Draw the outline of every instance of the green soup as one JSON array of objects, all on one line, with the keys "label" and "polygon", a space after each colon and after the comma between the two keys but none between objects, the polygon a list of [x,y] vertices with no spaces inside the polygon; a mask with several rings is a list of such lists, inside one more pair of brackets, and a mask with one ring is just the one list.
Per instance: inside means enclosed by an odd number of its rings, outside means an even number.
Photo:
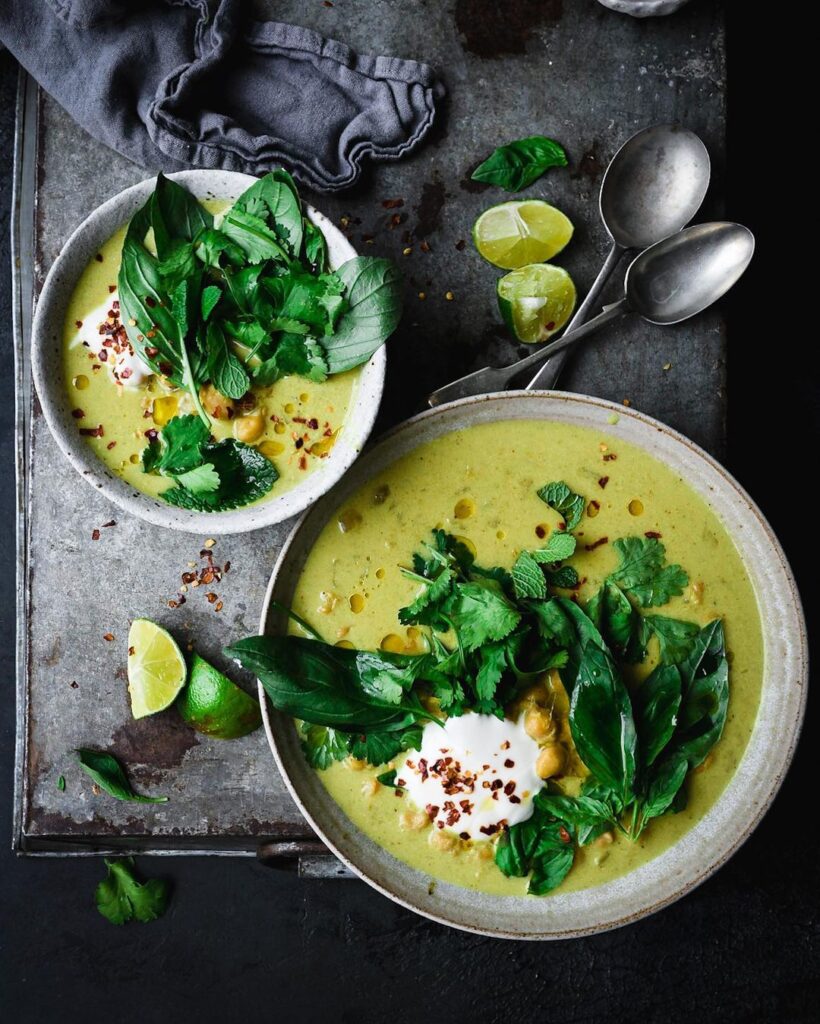
[{"label": "green soup", "polygon": [[[135,387],[116,382],[111,373],[111,353],[104,348],[105,326],[119,323],[117,284],[125,227],[108,240],[84,270],[69,303],[64,326],[64,376],[78,430],[103,463],[139,491],[155,497],[174,484],[165,477],[142,472],[141,455],[150,431],[160,430],[174,415],[194,412],[189,396],[154,375]],[[286,377],[267,387],[254,387],[239,407],[222,399],[218,413],[212,417],[211,432],[216,440],[232,436],[257,446],[275,465],[280,477],[261,501],[267,501],[298,485],[330,453],[347,414],[360,370],[351,370],[317,384],[296,376]],[[226,210],[226,202],[208,201],[202,204],[215,213]]]},{"label": "green soup", "polygon": [[[397,610],[415,597],[419,586],[399,572],[436,526],[458,535],[474,548],[478,563],[510,567],[521,550],[536,547],[561,518],[537,497],[536,490],[549,480],[562,480],[587,500],[587,513],[575,532],[580,547],[573,563],[584,581],[577,593],[583,604],[616,566],[616,554],[609,541],[629,535],[660,534],[670,562],[680,563],[689,574],[690,586],[661,609],[663,614],[703,625],[717,617],[723,618],[730,664],[729,714],[722,738],[702,766],[689,774],[687,809],[654,820],[635,844],[618,835],[608,847],[600,844],[579,849],[574,866],[558,891],[582,889],[615,879],[663,852],[697,824],[719,797],[743,756],[758,711],[763,669],[763,645],[756,597],[734,544],[715,513],[672,470],[632,445],[593,430],[540,421],[512,421],[481,425],[453,433],[417,448],[360,489],[327,524],[309,557],[293,598],[294,611],[317,626],[326,640],[360,648],[420,652],[425,648],[422,631],[400,625]],[[319,773],[325,787],[355,825],[400,859],[435,878],[489,893],[516,895],[526,893],[527,879],[506,877],[495,867],[491,842],[458,842],[446,851],[430,845],[436,830],[401,827],[407,803],[374,779],[381,771],[347,760]],[[641,670],[644,674],[653,666],[653,646]]]}]

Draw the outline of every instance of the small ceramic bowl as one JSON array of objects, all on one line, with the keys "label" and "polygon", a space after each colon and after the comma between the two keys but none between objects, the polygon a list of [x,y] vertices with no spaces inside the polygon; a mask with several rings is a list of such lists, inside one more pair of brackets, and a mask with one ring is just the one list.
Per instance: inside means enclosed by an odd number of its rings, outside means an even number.
[{"label": "small ceramic bowl", "polygon": [[[378,411],[384,383],[387,354],[383,345],[362,368],[341,431],[329,456],[299,485],[277,496],[275,489],[268,500],[260,504],[217,513],[203,513],[179,509],[138,491],[108,469],[78,434],[76,421],[71,416],[72,404],[65,388],[62,365],[64,313],[81,274],[100,246],[132,217],[155,188],[155,178],[150,178],[119,193],[94,211],[71,235],[49,272],[38,301],[32,331],[32,358],[33,376],[42,409],[55,440],[71,464],[90,484],[123,509],[155,525],[195,533],[242,533],[281,522],[305,510],[338,481],[358,456],[370,433]],[[235,199],[258,179],[241,173],[211,170],[190,170],[169,175],[199,198]],[[356,251],[336,226],[321,213],[306,205],[306,215],[325,235],[331,268],[356,256]]]},{"label": "small ceramic bowl", "polygon": [[282,631],[282,621],[273,601],[289,606],[308,554],[331,516],[356,490],[395,461],[425,443],[459,429],[493,421],[521,419],[552,421],[591,428],[638,446],[674,470],[715,511],[734,540],[758,599],[765,653],[760,709],[750,740],[734,775],[712,808],[673,846],[627,875],[593,888],[543,897],[488,895],[440,881],[431,887],[431,876],[404,864],[353,825],[306,762],[291,718],[270,710],[260,683],[259,694],[268,741],[289,791],[312,827],[340,860],[381,893],[416,912],[447,925],[491,936],[520,939],[560,939],[595,933],[633,922],[678,900],[718,869],[751,834],[774,798],[791,761],[803,718],[808,680],[807,639],[799,595],[784,554],[764,517],[738,483],[711,457],[679,433],[645,415],[597,398],[567,393],[524,391],[469,398],[442,406],[407,421],[385,436],[296,526],[274,570],[260,624],[260,633]]}]

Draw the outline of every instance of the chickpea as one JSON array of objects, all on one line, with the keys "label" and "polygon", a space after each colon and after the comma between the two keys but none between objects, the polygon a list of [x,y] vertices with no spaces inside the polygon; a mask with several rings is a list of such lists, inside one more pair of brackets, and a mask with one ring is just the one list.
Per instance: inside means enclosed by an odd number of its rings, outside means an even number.
[{"label": "chickpea", "polygon": [[362,785],[361,790],[363,797],[372,797],[377,793],[380,787],[380,783],[374,778],[366,780]]},{"label": "chickpea", "polygon": [[525,732],[533,739],[540,742],[551,738],[556,733],[556,726],[549,712],[537,706],[529,709],[526,713],[524,723]]},{"label": "chickpea", "polygon": [[200,387],[200,399],[206,411],[211,415],[220,420],[227,420],[233,417],[235,410],[235,404],[233,400],[224,396],[219,392],[210,384]]},{"label": "chickpea", "polygon": [[539,682],[532,685],[520,692],[519,699],[523,705],[532,705],[545,706],[547,699],[547,692],[543,683]]},{"label": "chickpea", "polygon": [[614,841],[614,833],[611,831],[606,831],[594,840],[593,845],[599,848],[603,848],[604,849],[612,845]]},{"label": "chickpea", "polygon": [[401,829],[417,831],[422,829],[430,824],[430,819],[426,812],[422,810],[406,810],[400,815],[399,822]]},{"label": "chickpea", "polygon": [[265,422],[263,414],[258,411],[245,415],[234,420],[233,430],[235,437],[239,440],[246,443],[251,443],[259,439],[263,433],[265,428]]},{"label": "chickpea", "polygon": [[494,856],[495,851],[493,844],[486,842],[476,846],[476,854],[479,860],[491,860]]},{"label": "chickpea", "polygon": [[456,837],[453,833],[438,829],[434,829],[428,838],[428,842],[431,847],[442,852],[449,852],[454,850],[458,842]]},{"label": "chickpea", "polygon": [[354,771],[363,771],[367,766],[367,762],[364,760],[358,759],[351,756],[347,758],[347,763],[349,768]]},{"label": "chickpea", "polygon": [[551,744],[543,748],[539,754],[536,763],[536,772],[540,778],[545,779],[549,778],[561,773],[565,764],[566,757],[564,748],[558,744]]}]

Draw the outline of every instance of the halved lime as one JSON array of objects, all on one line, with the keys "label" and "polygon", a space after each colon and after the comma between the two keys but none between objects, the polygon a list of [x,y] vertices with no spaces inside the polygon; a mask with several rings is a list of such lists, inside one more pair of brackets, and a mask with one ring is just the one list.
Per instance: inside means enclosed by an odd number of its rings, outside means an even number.
[{"label": "halved lime", "polygon": [[261,715],[258,702],[219,671],[195,653],[192,660],[188,685],[179,697],[177,707],[183,719],[197,731],[217,739],[232,739],[247,735],[261,725]]},{"label": "halved lime", "polygon": [[135,619],[131,625],[128,638],[128,658],[127,665],[128,683],[133,717],[137,719],[156,713],[168,707],[176,698],[185,683],[187,672],[186,662],[183,654],[171,635],[162,627],[147,619]]},{"label": "halved lime", "polygon": [[508,273],[498,281],[497,294],[500,311],[506,323],[520,341],[527,343],[542,343],[564,326],[571,316],[576,302],[576,290],[570,275],[562,268],[548,264],[539,263],[526,266]]},{"label": "halved lime", "polygon": [[542,200],[506,201],[488,209],[478,218],[473,227],[473,241],[480,255],[490,263],[503,269],[517,269],[529,264],[542,262],[550,259],[562,250],[571,238],[574,230],[571,221],[560,211]]}]

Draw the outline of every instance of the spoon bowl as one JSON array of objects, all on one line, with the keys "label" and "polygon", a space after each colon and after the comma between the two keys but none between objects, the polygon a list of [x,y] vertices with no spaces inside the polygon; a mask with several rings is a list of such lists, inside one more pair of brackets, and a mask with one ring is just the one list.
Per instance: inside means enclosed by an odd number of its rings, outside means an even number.
[{"label": "spoon bowl", "polygon": [[614,156],[602,180],[599,204],[602,220],[614,242],[624,249],[643,249],[681,230],[692,218],[702,204],[710,179],[710,160],[705,145],[695,133],[675,124],[659,124],[640,131],[625,142]]},{"label": "spoon bowl", "polygon": [[626,299],[630,308],[650,322],[660,325],[671,325],[694,316],[722,297],[736,282],[747,268],[754,252],[755,242],[752,232],[740,224],[725,222],[713,222],[690,227],[654,245],[637,256],[628,269],[625,282]]}]

